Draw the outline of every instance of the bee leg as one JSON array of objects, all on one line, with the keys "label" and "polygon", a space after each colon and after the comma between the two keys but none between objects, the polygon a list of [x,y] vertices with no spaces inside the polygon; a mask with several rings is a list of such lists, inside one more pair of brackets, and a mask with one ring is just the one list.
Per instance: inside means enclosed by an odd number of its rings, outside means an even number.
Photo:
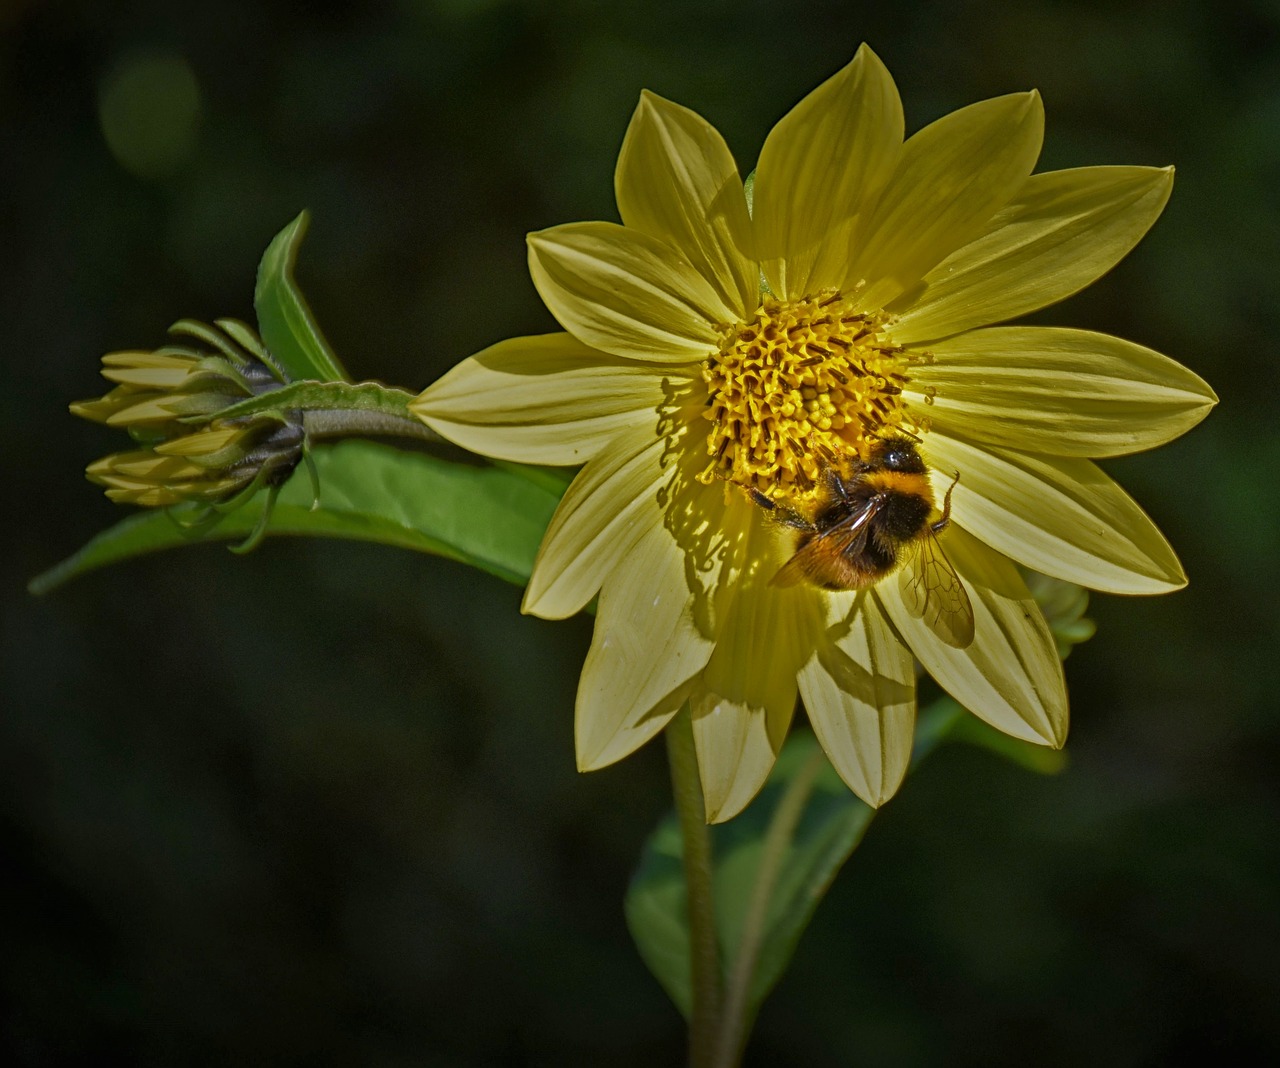
[{"label": "bee leg", "polygon": [[934,534],[941,533],[950,524],[951,501],[953,491],[960,478],[959,472],[957,472],[944,497],[944,503],[940,519],[931,525],[931,529]]},{"label": "bee leg", "polygon": [[849,498],[845,482],[834,468],[827,468],[822,475],[833,495],[844,503],[848,504]]},{"label": "bee leg", "polygon": [[798,513],[791,509],[778,506],[775,511],[776,520],[782,525],[812,533],[815,529],[813,524]]},{"label": "bee leg", "polygon": [[774,520],[782,525],[809,532],[813,531],[813,525],[801,515],[788,507],[779,504],[757,490],[751,489],[748,494],[752,501],[762,508],[771,513]]}]

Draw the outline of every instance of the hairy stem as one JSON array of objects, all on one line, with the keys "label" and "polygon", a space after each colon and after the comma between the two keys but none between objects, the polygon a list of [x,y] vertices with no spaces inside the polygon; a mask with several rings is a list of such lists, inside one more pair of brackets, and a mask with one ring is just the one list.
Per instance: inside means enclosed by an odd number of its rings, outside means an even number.
[{"label": "hairy stem", "polygon": [[686,705],[665,730],[671,770],[673,793],[682,835],[684,872],[686,881],[692,976],[692,1009],[689,1027],[689,1063],[692,1068],[710,1068],[715,1062],[717,1036],[720,1032],[721,982],[718,945],[714,917],[711,843],[697,763],[690,712]]},{"label": "hairy stem", "polygon": [[309,438],[316,440],[355,436],[383,436],[402,437],[437,443],[443,440],[437,433],[415,418],[386,412],[357,409],[304,409],[303,422]]}]

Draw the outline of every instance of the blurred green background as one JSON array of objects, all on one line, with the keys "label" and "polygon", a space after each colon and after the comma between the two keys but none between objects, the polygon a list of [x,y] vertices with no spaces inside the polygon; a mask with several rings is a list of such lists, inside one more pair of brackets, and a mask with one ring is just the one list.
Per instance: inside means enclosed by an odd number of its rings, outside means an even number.
[{"label": "blurred green background", "polygon": [[1165,351],[1208,378],[1223,400],[1207,424],[1167,449],[1106,465],[1147,507],[1183,555],[1191,587],[1159,600],[1094,599],[1100,634],[1067,662],[1074,717],[1067,772],[1042,780],[977,750],[952,747],[931,760],[882,814],[829,896],[759,1024],[752,1065],[1258,1064],[1280,1056],[1280,722],[1271,671],[1277,662],[1280,270],[1280,6],[1272,0],[1217,3],[980,3],[546,2],[212,3],[0,3],[0,309],[0,453],[5,491],[0,811],[3,1053],[8,1064],[60,1064],[667,1065],[682,1059],[683,1025],[630,947],[620,901],[642,840],[669,803],[661,746],[587,777],[572,767],[572,697],[590,622],[548,623],[518,615],[519,591],[449,562],[371,546],[277,541],[242,559],[210,546],[132,562],[35,601],[23,585],[121,515],[80,472],[119,438],[67,415],[67,401],[101,393],[100,353],[158,344],[175,318],[251,317],[253,270],[269,238],[304,206],[315,213],[299,276],[331,340],[353,373],[419,389],[463,356],[502,337],[554,328],[526,276],[523,233],[564,221],[613,217],[612,164],[641,87],[692,106],[721,128],[746,172],[772,123],[868,40],[898,78],[911,129],[981,97],[1038,86],[1049,116],[1042,169],[1097,163],[1177,164],[1174,198],[1149,239],[1102,284],[1037,319],[1110,331]]}]

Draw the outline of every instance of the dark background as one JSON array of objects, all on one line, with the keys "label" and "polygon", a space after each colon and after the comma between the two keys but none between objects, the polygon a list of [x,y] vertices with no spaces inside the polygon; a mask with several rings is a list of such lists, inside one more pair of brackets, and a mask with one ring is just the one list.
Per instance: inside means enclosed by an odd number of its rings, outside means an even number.
[{"label": "dark background", "polygon": [[1074,718],[1066,773],[1041,779],[977,750],[949,748],[924,767],[880,817],[824,904],[758,1027],[754,1065],[1256,1064],[1280,1055],[1277,651],[1280,273],[1280,8],[1274,3],[809,3],[388,2],[363,4],[4,2],[0,2],[0,337],[0,447],[4,508],[0,847],[12,868],[0,886],[0,1052],[22,1063],[473,1065],[668,1065],[682,1058],[682,1022],[632,950],[619,904],[642,839],[669,803],[661,746],[587,777],[572,768],[572,696],[590,625],[520,617],[518,590],[449,562],[373,546],[277,541],[242,559],[208,546],[132,562],[33,600],[23,584],[121,516],[80,473],[120,438],[67,415],[66,402],[102,392],[97,357],[113,348],[154,346],[177,317],[251,316],[252,274],[265,243],[304,206],[316,217],[299,273],[324,328],[353,373],[419,389],[463,356],[502,337],[553,328],[526,275],[523,233],[563,221],[614,217],[611,170],[642,86],[692,106],[718,126],[748,171],[772,122],[869,40],[899,80],[911,129],[978,98],[1038,86],[1048,109],[1043,169],[1096,163],[1177,164],[1174,198],[1152,234],[1107,280],[1038,319],[1114,332],[1167,352],[1208,378],[1223,400],[1205,426],[1157,453],[1107,464],[1171,536],[1192,579],[1187,591],[1159,599],[1095,598],[1099,635],[1068,661]]}]

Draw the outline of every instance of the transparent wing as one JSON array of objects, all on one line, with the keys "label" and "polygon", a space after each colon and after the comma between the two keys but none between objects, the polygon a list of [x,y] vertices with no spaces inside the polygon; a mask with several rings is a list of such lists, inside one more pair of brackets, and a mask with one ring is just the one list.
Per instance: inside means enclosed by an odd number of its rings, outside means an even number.
[{"label": "transparent wing", "polygon": [[912,552],[899,572],[899,587],[905,606],[911,615],[924,621],[939,639],[952,647],[963,649],[970,645],[974,636],[974,619],[972,607],[961,580],[946,556],[936,536],[930,532],[916,541]]},{"label": "transparent wing", "polygon": [[870,522],[884,505],[880,498],[872,498],[862,507],[854,511],[845,519],[815,537],[796,552],[770,580],[770,585],[783,587],[796,585],[808,581],[820,586],[827,586],[833,578],[848,570],[847,557],[859,554],[865,545]]}]

